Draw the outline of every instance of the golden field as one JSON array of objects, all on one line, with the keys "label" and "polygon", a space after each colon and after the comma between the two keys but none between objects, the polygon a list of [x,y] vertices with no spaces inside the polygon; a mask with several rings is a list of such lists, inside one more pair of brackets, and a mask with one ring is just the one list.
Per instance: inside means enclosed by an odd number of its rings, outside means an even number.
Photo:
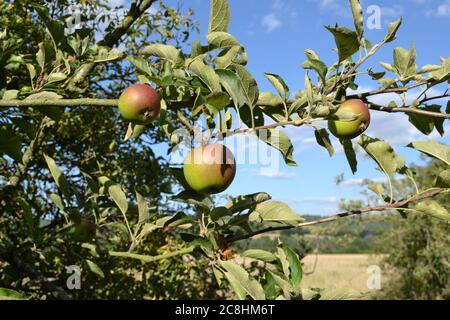
[{"label": "golden field", "polygon": [[[369,266],[376,265],[382,268],[381,262],[383,255],[355,254],[320,254],[318,255],[309,255],[303,259],[305,276],[302,282],[302,287],[317,288],[331,287],[342,288],[351,288],[361,292],[371,292],[367,287],[367,281],[370,276],[368,270]],[[381,269],[381,287],[383,284],[383,269]]]}]

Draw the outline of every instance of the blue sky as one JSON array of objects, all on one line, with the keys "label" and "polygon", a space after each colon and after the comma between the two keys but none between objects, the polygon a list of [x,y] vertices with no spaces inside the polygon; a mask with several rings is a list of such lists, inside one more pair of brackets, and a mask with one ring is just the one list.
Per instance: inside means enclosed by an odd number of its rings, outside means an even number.
[{"label": "blue sky", "polygon": [[[230,32],[245,46],[249,59],[248,67],[258,82],[260,91],[274,91],[263,75],[267,71],[282,75],[293,93],[304,86],[304,72],[299,65],[305,60],[304,49],[314,49],[329,66],[336,60],[333,37],[322,25],[335,23],[349,27],[354,27],[347,0],[230,0],[231,14]],[[278,154],[279,168],[266,170],[267,165],[239,165],[237,175],[233,184],[226,192],[233,196],[263,191],[269,192],[275,200],[285,201],[300,214],[333,214],[336,210],[340,198],[357,199],[361,190],[360,181],[364,178],[382,179],[383,175],[375,169],[376,165],[362,154],[358,153],[359,171],[353,176],[341,150],[337,149],[335,154],[331,159],[325,150],[314,143],[312,128],[285,128],[286,132],[292,140],[295,148],[294,157],[299,167],[286,167]],[[366,30],[365,36],[374,44],[383,37],[388,23],[403,15],[404,20],[396,41],[387,45],[364,65],[381,71],[378,61],[392,62],[392,49],[398,46],[409,48],[413,41],[417,51],[417,63],[419,67],[425,64],[439,64],[439,56],[449,57],[450,45],[448,33],[450,25],[450,0],[406,0],[393,2],[391,1],[363,1],[364,12],[371,4],[381,7],[382,30]],[[410,141],[430,139],[408,123],[406,115],[400,114],[395,115],[372,111],[372,124],[366,133],[371,136],[386,139],[392,144],[398,153],[406,157],[407,162],[419,162],[417,153],[404,147]],[[204,0],[182,1],[184,8],[192,8],[200,25],[200,38],[205,44],[209,15],[209,0]],[[249,154],[263,147],[251,142],[233,149],[235,153],[245,152]],[[377,84],[363,76],[359,80],[361,91],[377,88]],[[396,97],[392,96],[377,96],[377,102],[386,104]],[[442,138],[434,133],[430,137],[449,144],[449,133]],[[335,177],[344,172],[345,182],[336,187]],[[442,92],[446,87],[438,87],[435,92]],[[408,95],[407,99],[412,99],[417,92]],[[445,128],[450,129],[448,120]],[[166,148],[160,147],[158,151],[162,151]],[[178,3],[171,0],[169,4]]]}]

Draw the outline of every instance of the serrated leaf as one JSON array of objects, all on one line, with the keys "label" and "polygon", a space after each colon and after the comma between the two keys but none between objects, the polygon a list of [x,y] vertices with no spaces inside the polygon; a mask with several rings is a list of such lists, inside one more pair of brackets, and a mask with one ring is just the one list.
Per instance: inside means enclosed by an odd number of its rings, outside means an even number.
[{"label": "serrated leaf", "polygon": [[445,188],[450,188],[450,168],[439,173],[438,178],[437,176],[435,185],[436,187]]},{"label": "serrated leaf", "polygon": [[72,194],[72,190],[65,176],[58,166],[57,165],[53,158],[49,157],[48,155],[44,154],[44,157],[51,174],[56,184],[63,194],[65,198],[69,201],[71,198]]},{"label": "serrated leaf", "polygon": [[315,70],[323,84],[326,84],[326,75],[328,71],[328,69],[324,62],[314,59],[307,59],[301,66],[305,69],[311,69]]},{"label": "serrated leaf", "polygon": [[140,193],[136,192],[136,197],[138,209],[139,218],[138,219],[138,224],[142,224],[149,221],[150,215],[148,204],[146,200],[144,199]]},{"label": "serrated leaf", "polygon": [[[433,132],[434,127],[443,137],[444,133],[444,118],[439,118],[431,116],[420,114],[410,113],[408,116],[410,122],[420,131],[424,134],[428,135]],[[426,106],[420,106],[413,109],[416,109],[441,113],[441,105],[428,105]]]},{"label": "serrated leaf", "polygon": [[264,290],[259,282],[252,278],[250,276],[246,270],[232,261],[219,261],[220,265],[226,270],[225,275],[226,277],[241,299],[245,299],[247,295],[248,295],[255,300],[264,300],[265,298]]},{"label": "serrated leaf", "polygon": [[25,98],[25,100],[49,100],[62,99],[63,97],[54,92],[48,91],[44,91],[30,95]]},{"label": "serrated leaf", "polygon": [[97,264],[88,259],[85,260],[90,270],[95,274],[101,278],[103,278],[105,277],[103,272]]},{"label": "serrated leaf", "polygon": [[370,137],[365,135],[361,135],[359,142],[359,144],[367,153],[378,165],[381,170],[387,175],[389,179],[392,178],[393,174],[398,171],[405,167],[405,159],[395,153],[394,149],[386,142],[382,140]]},{"label": "serrated leaf", "polygon": [[38,46],[39,48],[38,52],[36,54],[36,60],[38,64],[41,69],[41,71],[43,71],[45,66],[45,50],[44,43],[40,42]]},{"label": "serrated leaf", "polygon": [[408,147],[413,148],[429,156],[440,160],[444,162],[450,166],[450,146],[438,143],[435,141],[431,140],[429,141],[419,141],[413,142],[407,145]]},{"label": "serrated leaf", "polygon": [[362,45],[363,34],[364,32],[363,19],[363,10],[361,5],[360,0],[349,0],[350,2],[351,9],[355,27],[356,32],[358,36],[359,41]]},{"label": "serrated leaf", "polygon": [[374,184],[369,186],[368,185],[368,189],[372,191],[381,198],[383,198],[384,188],[385,187],[381,184]]},{"label": "serrated leaf", "polygon": [[240,80],[236,74],[230,70],[218,69],[215,73],[219,76],[221,85],[222,85],[228,94],[232,97],[234,104],[237,109],[245,103],[244,97],[241,91],[240,86]]},{"label": "serrated leaf", "polygon": [[215,32],[224,31],[222,32],[227,32],[230,19],[230,11],[227,0],[211,0],[210,15],[208,33]]},{"label": "serrated leaf", "polygon": [[250,208],[260,203],[267,201],[271,199],[270,195],[264,192],[239,196],[235,198],[234,198],[225,204],[225,207],[229,209],[232,213],[236,213]]},{"label": "serrated leaf", "polygon": [[54,72],[56,73],[53,73],[48,76],[46,84],[54,83],[57,82],[65,80],[67,77],[67,75],[63,73],[59,72]]},{"label": "serrated leaf", "polygon": [[120,185],[115,183],[111,180],[104,176],[102,176],[98,178],[99,182],[104,186],[110,196],[116,204],[117,206],[124,215],[128,210],[128,201],[125,193]]},{"label": "serrated leaf", "polygon": [[450,224],[450,214],[445,207],[441,206],[436,200],[426,200],[418,203],[412,206],[411,209],[417,210],[418,211],[422,213],[442,220],[449,224]]},{"label": "serrated leaf", "polygon": [[226,32],[219,31],[217,32],[212,32],[207,34],[206,37],[211,51],[212,50],[220,48],[226,48],[235,46],[240,47],[241,45],[232,35]]},{"label": "serrated leaf", "polygon": [[286,204],[282,202],[276,201],[268,201],[256,205],[253,211],[250,215],[249,220],[252,221],[263,221],[276,222],[288,225],[296,226],[300,222],[305,220],[294,211]]},{"label": "serrated leaf", "polygon": [[278,96],[271,92],[261,92],[260,91],[259,96],[257,103],[258,106],[268,106],[275,107],[279,106],[283,104],[283,100]]},{"label": "serrated leaf", "polygon": [[289,88],[286,84],[285,82],[279,75],[270,73],[264,73],[265,77],[267,78],[277,91],[282,99],[285,101],[289,98]]},{"label": "serrated leaf", "polygon": [[0,300],[28,300],[28,298],[24,295],[14,290],[13,290],[6,288],[1,288],[0,286]]},{"label": "serrated leaf", "polygon": [[244,103],[252,110],[256,104],[259,97],[259,89],[256,81],[251,74],[245,67],[240,65],[235,64],[230,67],[236,74],[239,80],[239,85],[241,94],[244,99]]},{"label": "serrated leaf", "polygon": [[143,49],[142,54],[147,55],[156,56],[160,58],[171,62],[175,66],[182,66],[184,63],[184,59],[183,55],[180,50],[175,47],[170,45],[158,44],[152,44],[147,46]]},{"label": "serrated leaf", "polygon": [[399,18],[399,19],[389,24],[388,31],[388,32],[384,38],[383,42],[387,43],[392,41],[395,40],[396,36],[396,34],[402,22],[402,18]]},{"label": "serrated leaf", "polygon": [[344,61],[358,51],[360,45],[358,39],[357,33],[347,28],[341,27],[337,27],[325,26],[325,28],[331,32],[334,36],[338,51],[339,59],[340,62]]},{"label": "serrated leaf", "polygon": [[315,130],[315,137],[318,144],[323,147],[326,148],[331,158],[332,155],[333,157],[334,152],[334,148],[329,138],[329,136],[328,132],[325,128],[321,128],[323,129]]},{"label": "serrated leaf", "polygon": [[170,200],[195,205],[207,210],[210,210],[212,206],[212,203],[210,199],[191,190],[185,190],[178,194],[171,197],[170,196]]},{"label": "serrated leaf", "polygon": [[303,277],[303,272],[301,263],[299,258],[297,254],[289,247],[282,243],[281,247],[285,254],[289,267],[290,272],[289,273],[289,277],[291,284],[294,288],[298,288]]},{"label": "serrated leaf", "polygon": [[270,146],[280,151],[285,161],[288,166],[297,166],[297,164],[293,158],[293,154],[294,150],[292,143],[290,139],[283,131],[276,129],[270,129],[266,130],[258,130],[257,134],[259,139],[266,143]]},{"label": "serrated leaf", "polygon": [[353,147],[351,140],[340,140],[340,142],[342,145],[344,149],[344,152],[346,156],[346,158],[350,166],[352,172],[354,175],[357,171],[357,163],[356,154]]},{"label": "serrated leaf", "polygon": [[275,255],[272,253],[264,250],[258,249],[251,249],[244,251],[242,254],[242,256],[254,259],[260,260],[266,262],[272,262],[276,260],[277,259]]},{"label": "serrated leaf", "polygon": [[219,76],[215,72],[215,71],[204,63],[203,60],[196,58],[188,63],[188,68],[195,74],[204,82],[211,92],[221,92],[221,85]]},{"label": "serrated leaf", "polygon": [[140,71],[148,75],[149,76],[153,76],[158,73],[157,72],[156,69],[151,66],[148,61],[140,57],[138,57],[128,56],[128,60]]}]

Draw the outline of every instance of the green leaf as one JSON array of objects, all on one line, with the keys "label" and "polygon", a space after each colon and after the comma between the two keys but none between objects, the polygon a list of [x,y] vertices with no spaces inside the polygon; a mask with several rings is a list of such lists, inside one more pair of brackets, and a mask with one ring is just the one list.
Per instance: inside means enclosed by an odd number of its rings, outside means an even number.
[{"label": "green leaf", "polygon": [[412,206],[411,208],[418,211],[422,213],[442,220],[450,224],[450,214],[445,207],[441,206],[436,200],[426,200],[418,203]]},{"label": "green leaf", "polygon": [[158,73],[157,72],[156,69],[151,66],[148,61],[140,57],[138,57],[128,56],[128,60],[140,71],[149,76],[153,76]]},{"label": "green leaf", "polygon": [[234,262],[230,261],[219,261],[220,265],[226,270],[225,275],[228,280],[238,295],[240,299],[244,300],[248,295],[255,300],[264,300],[265,298],[264,290],[259,282],[252,278],[250,276],[246,270]]},{"label": "green leaf", "polygon": [[18,90],[6,90],[3,95],[2,100],[13,100],[17,99],[18,95],[20,91]]},{"label": "green leaf", "polygon": [[103,272],[99,267],[99,266],[90,260],[88,259],[85,260],[90,270],[95,274],[101,278],[103,278],[105,277]]},{"label": "green leaf", "polygon": [[368,189],[375,193],[376,194],[381,198],[383,198],[384,188],[385,187],[381,184],[375,184],[368,186]]},{"label": "green leaf", "polygon": [[401,77],[405,78],[415,74],[417,66],[415,63],[416,53],[415,49],[413,45],[411,45],[411,49],[409,51],[403,48],[399,47],[394,49],[394,65],[397,72]]},{"label": "green leaf", "polygon": [[323,84],[327,83],[326,82],[326,75],[328,71],[328,69],[325,63],[319,60],[313,59],[307,59],[301,66],[305,69],[311,69],[315,70]]},{"label": "green leaf", "polygon": [[[443,136],[444,132],[444,126],[443,128],[444,119],[426,115],[411,113],[409,115],[409,121],[420,131],[426,135],[428,135],[432,132],[434,128]],[[414,108],[420,110],[436,112],[441,113],[441,105],[428,105],[426,106],[421,106]]]},{"label": "green leaf", "polygon": [[219,76],[221,85],[222,85],[228,94],[232,97],[234,104],[237,109],[245,103],[244,97],[241,90],[240,84],[240,80],[234,71],[222,69],[217,69],[215,73]]},{"label": "green leaf", "polygon": [[100,183],[101,184],[105,187],[108,193],[122,213],[125,215],[125,214],[128,210],[128,203],[127,198],[125,193],[122,189],[120,185],[115,183],[111,180],[104,176],[102,176],[98,178],[98,179]]},{"label": "green leaf", "polygon": [[352,173],[355,174],[357,170],[357,163],[356,154],[353,147],[351,140],[345,140],[341,139],[340,142],[342,145],[343,146],[346,157],[351,169]]},{"label": "green leaf", "polygon": [[270,195],[264,192],[258,192],[260,193],[256,193],[247,195],[242,195],[235,198],[234,198],[227,203],[226,202],[225,207],[229,209],[232,213],[235,213],[240,212],[244,210],[249,209],[260,203],[267,201],[271,199]]},{"label": "green leaf", "polygon": [[21,138],[18,134],[17,135],[12,127],[13,126],[5,125],[0,127],[0,153],[4,153],[16,161],[16,162],[21,163],[22,161]]},{"label": "green leaf", "polygon": [[288,166],[297,166],[297,164],[293,158],[293,153],[294,149],[291,141],[287,135],[283,131],[276,129],[269,129],[267,130],[258,130],[257,134],[259,138],[270,146],[280,151],[285,161]]},{"label": "green leaf", "polygon": [[363,20],[363,10],[361,5],[360,0],[350,0],[350,4],[353,18],[356,32],[358,37],[359,42],[362,44],[363,35],[364,31]]},{"label": "green leaf", "polygon": [[266,262],[272,262],[276,260],[277,259],[275,255],[272,253],[264,250],[258,249],[251,249],[244,251],[242,254],[242,256],[254,259],[260,260]]},{"label": "green leaf", "polygon": [[53,73],[48,76],[46,84],[49,84],[65,80],[67,77],[67,75],[63,73],[59,72],[54,72],[56,73]]},{"label": "green leaf", "polygon": [[215,72],[215,71],[204,63],[202,59],[197,58],[188,62],[188,68],[202,80],[210,90],[212,92],[221,92],[222,90],[219,76]]},{"label": "green leaf", "polygon": [[413,148],[429,156],[440,160],[444,162],[450,166],[450,146],[442,144],[437,143],[436,141],[431,140],[429,141],[419,141],[413,142],[407,145],[408,147]]},{"label": "green leaf", "polygon": [[327,149],[328,152],[330,157],[333,156],[334,152],[334,148],[329,138],[329,136],[328,131],[324,128],[316,130],[315,131],[315,137],[318,144],[323,147]]},{"label": "green leaf", "polygon": [[226,32],[220,32],[212,32],[207,34],[206,36],[210,49],[211,50],[221,48],[226,48],[235,46],[240,47],[241,45],[232,35]]},{"label": "green leaf", "polygon": [[180,50],[175,47],[170,45],[158,44],[152,44],[147,46],[143,49],[142,54],[147,55],[156,56],[160,58],[171,62],[173,66],[180,66],[184,65],[184,59],[183,55]]},{"label": "green leaf", "polygon": [[217,221],[221,218],[227,216],[231,216],[233,213],[227,208],[223,206],[222,206],[212,209],[209,215],[212,221]]},{"label": "green leaf", "polygon": [[209,105],[213,106],[218,113],[220,111],[230,104],[230,97],[224,92],[214,92],[212,93],[206,97],[206,103]]},{"label": "green leaf", "polygon": [[309,106],[313,106],[314,104],[314,92],[311,80],[308,74],[309,73],[306,73],[304,79],[305,86],[306,98],[307,101]]},{"label": "green leaf", "polygon": [[230,11],[227,0],[211,0],[210,15],[208,33],[223,31],[223,32],[227,32],[230,19]]},{"label": "green leaf", "polygon": [[44,153],[44,157],[51,174],[58,187],[61,191],[66,199],[66,200],[70,200],[72,196],[72,190],[65,176],[56,163],[53,159],[45,154]]},{"label": "green leaf", "polygon": [[9,289],[0,287],[0,300],[28,300],[28,298],[24,295],[16,291]]},{"label": "green leaf", "polygon": [[256,205],[253,212],[250,214],[249,221],[257,221],[264,222],[262,221],[276,222],[288,225],[295,226],[300,222],[305,220],[294,211],[286,204],[282,202],[276,201],[270,201],[268,202],[264,202]]},{"label": "green leaf", "polygon": [[278,75],[277,74],[265,73],[265,76],[271,83],[277,91],[282,99],[286,102],[289,97],[289,88],[286,84],[284,80]]},{"label": "green leaf", "polygon": [[44,91],[30,95],[25,98],[25,100],[51,100],[62,99],[63,97],[54,92],[48,91]]},{"label": "green leaf", "polygon": [[149,209],[147,201],[144,199],[140,193],[136,192],[136,196],[138,209],[139,216],[138,220],[138,224],[142,224],[149,221],[150,217]]},{"label": "green leaf", "polygon": [[347,28],[343,27],[337,27],[325,26],[325,28],[331,32],[334,36],[338,51],[339,58],[339,62],[341,62],[352,56],[352,55],[358,51],[360,45],[359,44],[358,37],[357,33]]},{"label": "green leaf", "polygon": [[44,23],[52,39],[55,50],[57,50],[61,47],[61,43],[63,43],[66,38],[64,32],[64,26],[61,22],[57,20],[53,20],[48,11],[47,7],[36,3],[32,3],[32,7],[35,9],[39,16],[39,17]]},{"label": "green leaf", "polygon": [[236,74],[239,80],[239,86],[241,94],[244,99],[244,103],[252,110],[256,104],[259,97],[259,89],[256,81],[248,70],[243,66],[234,64],[230,67]]},{"label": "green leaf", "polygon": [[402,18],[400,18],[394,22],[389,24],[388,31],[388,32],[384,38],[383,42],[387,43],[392,41],[395,40],[397,31],[399,28],[402,22]]},{"label": "green leaf", "polygon": [[42,42],[38,44],[39,48],[39,49],[37,53],[36,54],[36,60],[41,69],[41,71],[43,71],[45,66],[45,50],[44,45]]},{"label": "green leaf", "polygon": [[301,263],[299,258],[297,254],[289,247],[282,243],[281,247],[285,254],[289,267],[290,272],[289,273],[289,278],[293,288],[298,288],[303,277],[303,272]]},{"label": "green leaf", "polygon": [[186,190],[174,196],[170,197],[170,200],[195,205],[207,210],[210,210],[212,206],[212,203],[210,199],[191,190]]},{"label": "green leaf", "polygon": [[283,102],[280,97],[271,92],[261,92],[260,91],[259,96],[257,103],[258,106],[268,106],[275,107],[282,106]]},{"label": "green leaf", "polygon": [[232,47],[224,50],[216,57],[214,61],[218,69],[224,69],[228,68],[231,64],[236,63],[242,64],[245,65],[245,60],[243,61],[238,59],[239,54],[241,54],[241,57],[244,52],[242,47],[240,46],[234,46]]},{"label": "green leaf", "polygon": [[392,178],[393,174],[398,171],[405,167],[405,159],[395,153],[394,149],[386,142],[382,140],[370,137],[362,134],[359,143],[360,145],[367,153],[378,165],[383,172],[387,175],[389,179]]},{"label": "green leaf", "polygon": [[438,177],[436,179],[435,185],[436,187],[445,188],[450,188],[450,168],[439,173]]}]

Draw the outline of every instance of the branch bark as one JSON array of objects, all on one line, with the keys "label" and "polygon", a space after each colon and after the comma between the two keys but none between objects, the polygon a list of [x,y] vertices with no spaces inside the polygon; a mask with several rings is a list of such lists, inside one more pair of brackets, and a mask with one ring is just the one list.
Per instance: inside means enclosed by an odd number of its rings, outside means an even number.
[{"label": "branch bark", "polygon": [[439,195],[450,191],[450,189],[444,189],[440,188],[431,191],[416,195],[412,197],[398,201],[393,203],[380,206],[366,208],[348,211],[329,216],[324,218],[306,222],[300,223],[295,226],[287,226],[273,227],[273,226],[258,230],[245,234],[227,239],[227,242],[230,243],[251,238],[257,235],[269,232],[286,230],[296,228],[301,228],[320,224],[335,221],[342,218],[372,212],[379,212],[391,210],[395,209],[400,208],[411,203],[415,203],[424,200],[428,199],[433,198]]},{"label": "branch bark", "polygon": [[[106,35],[105,35],[104,39],[97,43],[100,46],[106,46],[111,48],[117,45],[122,36],[126,34],[129,29],[133,24],[156,0],[144,0],[139,4],[137,4],[136,1],[132,1],[130,8],[127,14],[122,22],[116,28]],[[96,65],[93,61],[92,63],[88,63],[81,66],[75,75],[71,78],[71,84],[75,86],[79,83],[84,81],[84,80],[89,74]]]}]

